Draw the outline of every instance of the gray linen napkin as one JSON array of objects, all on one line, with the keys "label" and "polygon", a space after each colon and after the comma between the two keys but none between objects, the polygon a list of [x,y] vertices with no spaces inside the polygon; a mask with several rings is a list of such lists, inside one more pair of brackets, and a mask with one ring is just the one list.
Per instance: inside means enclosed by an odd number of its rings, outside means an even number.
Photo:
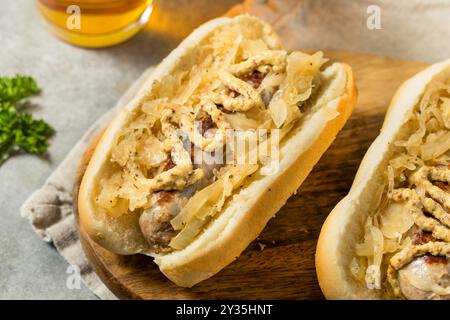
[{"label": "gray linen napkin", "polygon": [[[234,15],[246,12],[259,16],[273,24],[286,48],[299,48],[303,47],[357,51],[400,58],[433,62],[450,57],[450,31],[450,2],[443,0],[400,0],[396,1],[382,0],[360,0],[356,1],[340,0],[248,0],[229,11],[228,15]],[[115,298],[90,267],[79,243],[74,220],[72,205],[72,186],[76,168],[82,154],[91,141],[110,120],[117,108],[126,104],[142,80],[148,75],[148,70],[123,97],[114,108],[98,120],[74,147],[61,164],[48,179],[42,188],[38,190],[26,201],[21,210],[22,215],[28,218],[36,231],[45,241],[52,242],[61,255],[71,264],[79,266],[84,284],[102,299],[111,299]],[[367,20],[372,11],[367,9],[372,5],[380,7],[381,29],[372,29],[367,27]]]}]

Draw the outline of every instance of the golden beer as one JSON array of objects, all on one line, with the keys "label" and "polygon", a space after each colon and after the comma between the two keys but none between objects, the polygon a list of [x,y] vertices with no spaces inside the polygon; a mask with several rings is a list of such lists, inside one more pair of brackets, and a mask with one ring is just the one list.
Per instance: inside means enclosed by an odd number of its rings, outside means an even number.
[{"label": "golden beer", "polygon": [[134,35],[146,25],[150,18],[152,7],[152,0],[37,0],[37,4],[40,11],[45,20],[53,32],[58,36],[64,40],[75,45],[86,47],[101,47],[114,45],[124,41]]}]

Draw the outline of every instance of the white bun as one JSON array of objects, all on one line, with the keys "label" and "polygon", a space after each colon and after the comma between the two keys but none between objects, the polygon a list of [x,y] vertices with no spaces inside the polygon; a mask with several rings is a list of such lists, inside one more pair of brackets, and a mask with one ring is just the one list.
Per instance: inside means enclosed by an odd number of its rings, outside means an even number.
[{"label": "white bun", "polygon": [[316,102],[323,106],[307,117],[300,126],[294,128],[280,146],[280,169],[276,175],[271,175],[252,181],[233,197],[231,204],[225,208],[203,233],[184,249],[168,254],[155,254],[150,251],[139,229],[137,215],[129,214],[114,219],[100,214],[96,211],[93,199],[96,184],[107,166],[111,149],[115,136],[133,110],[137,109],[151,89],[154,79],[160,78],[176,69],[186,58],[195,54],[197,44],[210,35],[219,27],[238,21],[247,28],[258,30],[278,48],[279,43],[270,26],[258,19],[248,16],[241,16],[234,18],[221,18],[208,22],[196,30],[187,38],[159,65],[144,84],[138,95],[114,119],[101,138],[88,166],[80,187],[78,204],[80,223],[92,239],[111,251],[121,254],[145,253],[154,257],[162,272],[171,280],[181,286],[189,287],[212,276],[234,260],[258,235],[267,223],[298,188],[331,143],[350,115],[356,102],[356,91],[350,67],[344,64],[335,63],[326,69],[321,75],[323,82]]},{"label": "white bun", "polygon": [[438,79],[448,79],[450,75],[450,59],[440,63],[434,64],[403,83],[394,96],[391,102],[380,134],[369,148],[362,161],[348,195],[340,201],[330,214],[322,227],[318,242],[316,254],[316,269],[320,286],[327,299],[381,299],[390,297],[385,290],[368,290],[364,284],[357,281],[350,273],[350,266],[351,260],[354,256],[354,245],[359,242],[363,234],[363,226],[368,214],[374,206],[374,197],[382,186],[382,176],[386,170],[387,164],[392,155],[392,146],[404,129],[406,123],[410,118],[414,109],[429,83]]}]

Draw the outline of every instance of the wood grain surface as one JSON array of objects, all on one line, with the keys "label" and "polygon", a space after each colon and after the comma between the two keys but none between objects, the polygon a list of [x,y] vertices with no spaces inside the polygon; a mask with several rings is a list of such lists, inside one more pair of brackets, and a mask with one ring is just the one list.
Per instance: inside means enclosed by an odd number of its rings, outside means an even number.
[{"label": "wood grain surface", "polygon": [[[395,91],[404,80],[426,67],[425,64],[354,53],[329,51],[324,54],[333,61],[347,62],[353,69],[359,93],[358,102],[353,114],[332,145],[324,155],[295,195],[291,197],[275,218],[270,221],[258,239],[250,244],[238,259],[213,277],[189,289],[179,287],[165,278],[151,258],[142,255],[122,256],[111,253],[92,242],[81,227],[79,231],[82,245],[94,269],[107,286],[120,298],[130,299],[324,299],[316,278],[314,262],[315,248],[321,226],[328,214],[341,198],[345,196],[349,189],[359,164],[366,150],[378,134],[381,127],[386,109]],[[76,197],[80,181],[92,151],[92,146],[86,153],[80,164],[78,177],[75,186],[74,204],[78,202]],[[266,247],[262,251],[260,244]]]}]

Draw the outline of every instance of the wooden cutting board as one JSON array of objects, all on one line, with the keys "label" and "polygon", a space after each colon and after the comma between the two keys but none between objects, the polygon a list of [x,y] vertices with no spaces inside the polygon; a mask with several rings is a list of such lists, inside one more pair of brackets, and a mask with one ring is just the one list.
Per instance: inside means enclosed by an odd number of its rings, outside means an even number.
[{"label": "wooden cutting board", "polygon": [[[315,249],[321,226],[331,210],[348,191],[359,164],[366,150],[378,134],[381,127],[386,109],[395,91],[404,80],[426,67],[423,63],[399,60],[354,53],[329,51],[324,54],[333,61],[347,62],[353,69],[359,93],[358,103],[353,114],[330,148],[323,156],[296,194],[290,198],[274,219],[269,222],[257,241],[252,242],[238,259],[213,277],[191,288],[180,288],[165,278],[151,258],[142,255],[122,256],[111,253],[92,242],[82,228],[79,229],[82,246],[94,269],[107,286],[120,298],[143,299],[324,299],[316,278],[314,262]],[[74,201],[76,205],[79,184],[92,152],[95,141],[81,161],[75,185]]]}]

